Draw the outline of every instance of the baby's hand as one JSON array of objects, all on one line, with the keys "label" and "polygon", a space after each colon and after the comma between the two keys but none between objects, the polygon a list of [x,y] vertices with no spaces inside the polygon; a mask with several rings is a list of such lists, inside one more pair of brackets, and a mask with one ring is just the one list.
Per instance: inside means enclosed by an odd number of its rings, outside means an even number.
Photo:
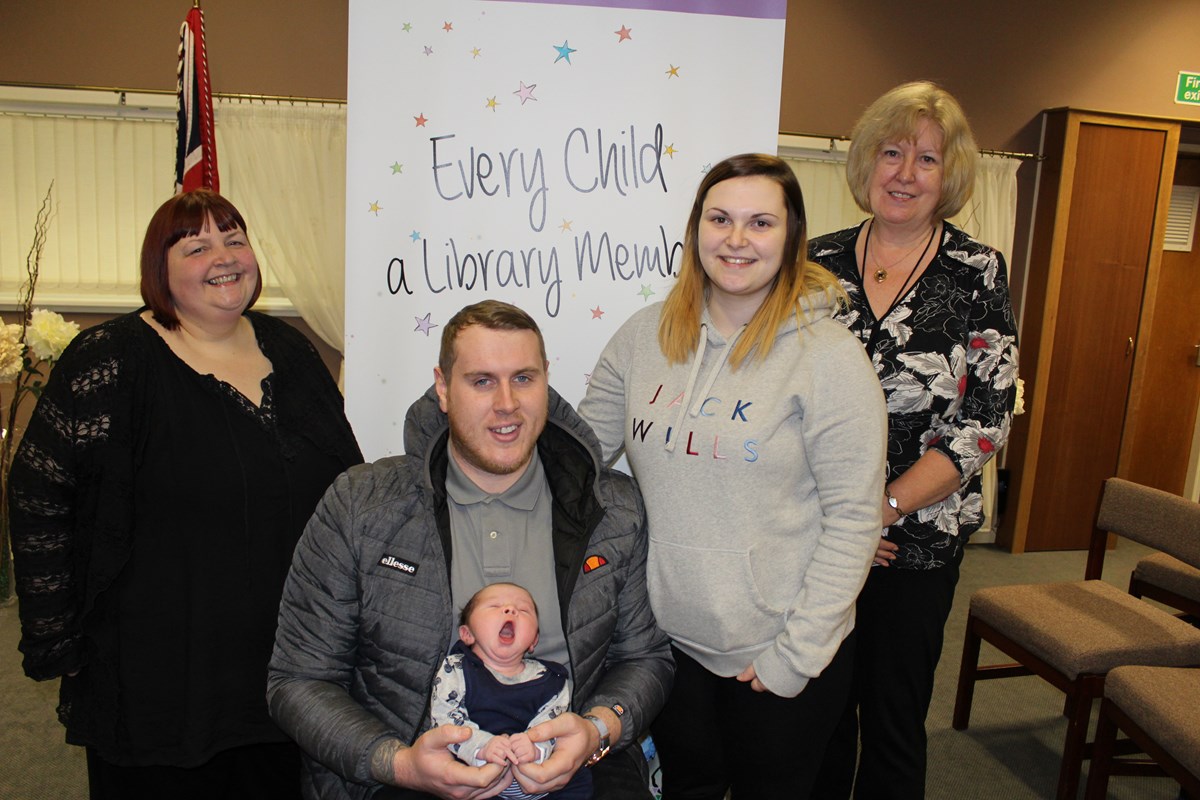
[{"label": "baby's hand", "polygon": [[516,733],[508,737],[511,755],[513,764],[535,763],[540,755],[538,749],[526,733]]},{"label": "baby's hand", "polygon": [[505,765],[512,759],[512,753],[510,743],[510,737],[506,735],[496,735],[483,747],[479,749],[476,757],[489,763]]}]

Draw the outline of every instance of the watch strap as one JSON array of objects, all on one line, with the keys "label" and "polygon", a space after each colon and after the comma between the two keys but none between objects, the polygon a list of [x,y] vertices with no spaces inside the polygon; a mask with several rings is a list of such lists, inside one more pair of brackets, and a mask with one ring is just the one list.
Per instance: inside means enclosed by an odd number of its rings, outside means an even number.
[{"label": "watch strap", "polygon": [[591,714],[587,714],[582,717],[590,722],[597,727],[599,735],[599,743],[597,749],[588,759],[584,765],[590,767],[597,763],[608,754],[611,748],[610,735],[607,725],[602,719],[595,715]]}]

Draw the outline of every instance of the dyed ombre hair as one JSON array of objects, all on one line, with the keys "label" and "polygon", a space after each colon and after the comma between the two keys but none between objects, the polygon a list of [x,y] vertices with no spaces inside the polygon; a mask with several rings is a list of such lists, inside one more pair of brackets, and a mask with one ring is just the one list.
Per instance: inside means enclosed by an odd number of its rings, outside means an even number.
[{"label": "dyed ombre hair", "polygon": [[717,184],[735,178],[760,176],[768,178],[781,187],[787,211],[786,234],[781,266],[767,295],[731,351],[729,362],[735,370],[749,358],[765,359],[773,346],[777,331],[792,314],[804,315],[804,297],[810,294],[825,294],[835,302],[845,302],[845,295],[837,281],[827,270],[807,260],[807,225],[801,189],[793,171],[782,159],[765,154],[742,154],[725,159],[710,169],[698,187],[687,225],[679,276],[665,302],[658,332],[660,348],[670,363],[685,363],[696,349],[710,281],[702,265],[699,252],[698,232],[707,193]]}]

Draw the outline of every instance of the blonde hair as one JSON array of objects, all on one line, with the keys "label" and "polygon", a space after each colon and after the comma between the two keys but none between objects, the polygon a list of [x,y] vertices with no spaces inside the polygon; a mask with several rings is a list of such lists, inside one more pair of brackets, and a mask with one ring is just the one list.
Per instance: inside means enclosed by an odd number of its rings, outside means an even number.
[{"label": "blonde hair", "polygon": [[730,353],[729,363],[735,370],[749,358],[765,359],[773,346],[777,331],[793,313],[804,316],[805,295],[824,294],[836,303],[845,303],[845,294],[834,276],[822,267],[807,260],[807,225],[801,189],[792,169],[781,159],[765,154],[743,154],[728,158],[711,168],[698,187],[687,225],[679,276],[665,302],[658,330],[659,345],[669,363],[684,363],[692,356],[697,346],[702,315],[710,282],[701,263],[698,246],[698,232],[705,198],[712,187],[726,180],[742,177],[761,176],[771,179],[781,188],[787,209],[786,235],[781,266],[769,291]]},{"label": "blonde hair", "polygon": [[854,127],[846,165],[847,181],[857,205],[870,214],[869,186],[876,161],[883,144],[901,141],[914,141],[922,121],[928,120],[937,125],[943,134],[942,155],[943,164],[941,196],[933,212],[934,221],[939,221],[956,215],[969,200],[973,191],[978,153],[976,142],[961,106],[946,90],[928,81],[918,81],[900,85],[883,94],[866,109]]}]

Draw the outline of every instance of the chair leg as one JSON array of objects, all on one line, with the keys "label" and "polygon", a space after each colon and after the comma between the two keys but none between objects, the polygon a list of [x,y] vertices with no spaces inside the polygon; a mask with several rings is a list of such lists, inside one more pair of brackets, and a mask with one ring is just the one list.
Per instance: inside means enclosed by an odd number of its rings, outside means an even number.
[{"label": "chair leg", "polygon": [[1075,800],[1078,792],[1082,763],[1086,751],[1087,737],[1093,700],[1103,692],[1103,676],[1082,675],[1077,677],[1068,693],[1070,709],[1056,796],[1057,800]]},{"label": "chair leg", "polygon": [[952,722],[952,727],[956,730],[966,730],[969,724],[975,685],[977,679],[978,663],[981,644],[981,639],[974,626],[974,619],[969,613],[967,622]]},{"label": "chair leg", "polygon": [[1112,763],[1115,753],[1115,745],[1117,734],[1117,725],[1108,712],[1111,701],[1106,699],[1102,701],[1085,794],[1085,800],[1105,800],[1108,786]]}]

